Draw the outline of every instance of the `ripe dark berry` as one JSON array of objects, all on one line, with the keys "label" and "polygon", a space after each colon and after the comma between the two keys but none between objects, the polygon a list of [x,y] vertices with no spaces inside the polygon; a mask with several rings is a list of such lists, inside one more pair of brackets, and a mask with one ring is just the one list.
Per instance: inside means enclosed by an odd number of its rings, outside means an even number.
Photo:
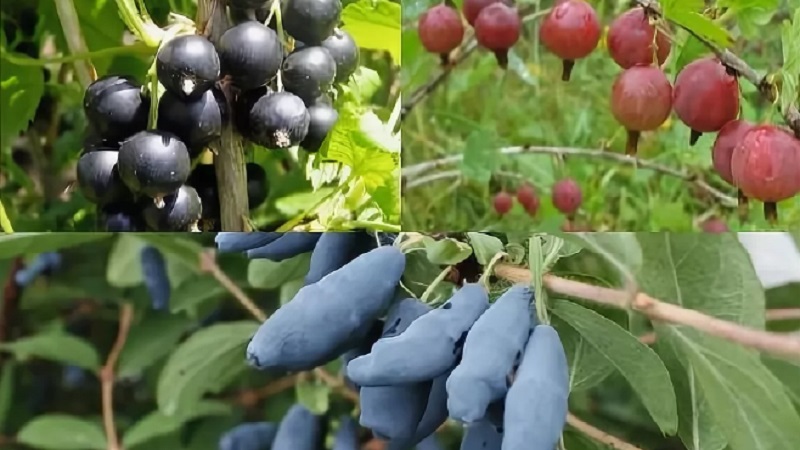
[{"label": "ripe dark berry", "polygon": [[613,60],[624,69],[639,65],[652,65],[656,59],[659,66],[665,62],[671,50],[671,44],[669,38],[660,30],[650,24],[650,20],[643,8],[637,7],[627,11],[615,19],[609,29],[607,39],[609,52]]},{"label": "ripe dark berry", "polygon": [[464,36],[464,27],[459,14],[456,9],[443,3],[435,6],[426,11],[420,16],[418,24],[418,31],[420,40],[424,48],[429,52],[441,55],[445,58],[451,52],[461,44]]},{"label": "ripe dark berry", "polygon": [[342,4],[340,0],[283,0],[282,5],[282,19],[284,30],[292,37],[309,45],[319,44],[333,33],[334,28],[339,25],[342,9]]},{"label": "ripe dark berry", "polygon": [[335,82],[340,83],[345,82],[355,71],[358,67],[360,58],[360,52],[358,46],[350,34],[343,30],[336,28],[331,35],[322,42],[321,46],[329,52],[336,64],[336,73]]},{"label": "ripe dark berry", "polygon": [[[463,13],[468,23],[473,26],[480,12],[486,7],[501,0],[463,0]],[[514,3],[510,0],[503,0],[501,1],[511,7]]]},{"label": "ripe dark berry", "polygon": [[496,2],[484,8],[478,15],[474,27],[477,42],[483,47],[494,52],[499,65],[504,68],[508,66],[508,51],[518,40],[520,35],[521,21],[517,9],[500,2]]},{"label": "ripe dark berry", "polygon": [[308,134],[310,115],[303,101],[297,96],[288,92],[279,92],[265,94],[250,108],[247,122],[250,130],[247,136],[255,143],[271,149],[284,149],[300,143]]},{"label": "ripe dark berry", "polygon": [[223,125],[226,121],[228,113],[226,100],[222,91],[215,87],[208,90],[195,99],[183,99],[169,91],[165,92],[159,103],[158,129],[175,134],[188,148],[192,156],[198,155],[209,143],[220,137]]},{"label": "ripe dark berry", "polygon": [[583,0],[564,0],[555,5],[542,23],[540,30],[540,38],[544,46],[554,54],[563,60],[562,80],[568,81],[576,60],[587,57],[597,46],[601,34],[599,21],[594,8]]},{"label": "ripe dark berry", "polygon": [[739,111],[739,88],[737,79],[728,73],[726,67],[715,58],[709,57],[694,61],[683,68],[676,78],[673,95],[673,106],[677,115],[692,131],[690,144],[694,145],[703,132],[712,132],[720,130],[726,123],[737,118]]},{"label": "ripe dark berry", "polygon": [[734,185],[733,175],[731,169],[731,163],[734,150],[739,143],[743,140],[744,136],[755,125],[747,121],[738,119],[729,122],[720,130],[718,134],[712,149],[712,160],[715,171],[729,184]]},{"label": "ripe dark berry", "polygon": [[307,108],[310,116],[308,133],[306,137],[301,143],[301,147],[310,152],[318,152],[325,139],[330,131],[334,126],[338,119],[338,112],[330,106],[325,104],[317,104]]},{"label": "ripe dark berry", "polygon": [[702,231],[709,233],[725,233],[730,231],[729,227],[725,221],[719,218],[715,217],[711,217],[703,222],[701,225]]},{"label": "ripe dark berry", "polygon": [[732,154],[731,169],[734,183],[747,197],[765,201],[765,217],[772,222],[777,219],[776,203],[790,198],[800,193],[800,141],[787,131],[772,125],[761,125],[753,127],[746,133]]},{"label": "ripe dark berry", "polygon": [[181,186],[176,192],[164,198],[164,205],[161,209],[152,203],[148,204],[143,213],[145,219],[148,226],[155,231],[193,231],[197,223],[202,217],[202,205],[201,200],[195,189],[189,186]]},{"label": "ripe dark berry", "polygon": [[665,74],[657,66],[634,66],[622,72],[615,81],[612,88],[611,101],[612,115],[628,130],[628,137],[626,147],[626,154],[635,155],[637,151],[639,136],[642,131],[655,130],[664,123],[669,116],[672,106],[672,88]]},{"label": "ripe dark berry", "polygon": [[275,31],[257,22],[249,21],[235,26],[227,30],[220,38],[217,49],[221,63],[221,73],[232,81],[239,89],[248,90],[263,86],[276,76],[281,66],[284,50]]},{"label": "ripe dark berry", "polygon": [[329,52],[320,46],[312,46],[293,51],[284,61],[281,71],[285,90],[298,96],[309,105],[318,97],[328,90],[336,77],[336,63]]},{"label": "ripe dark berry", "polygon": [[575,180],[568,178],[564,178],[555,183],[552,188],[552,197],[553,205],[561,212],[569,218],[573,217],[580,206],[582,202],[582,192],[580,187]]},{"label": "ripe dark berry", "polygon": [[165,132],[152,130],[138,133],[122,143],[119,153],[118,168],[123,182],[135,193],[140,193],[157,200],[176,191],[188,178],[190,171],[190,158],[187,148],[175,135]]},{"label": "ripe dark berry", "polygon": [[140,131],[146,130],[150,104],[150,98],[142,95],[140,85],[127,76],[107,76],[96,81],[89,86],[85,93],[83,107],[92,129],[99,138],[112,142],[118,142]]},{"label": "ripe dark berry", "polygon": [[265,170],[259,165],[255,163],[246,163],[247,185],[249,209],[254,209],[264,203],[269,193],[269,187],[266,176]]},{"label": "ripe dark berry", "polygon": [[516,194],[517,200],[524,208],[529,215],[534,216],[538,210],[540,203],[539,198],[533,186],[527,183],[526,183],[519,186]]},{"label": "ripe dark berry", "polygon": [[76,170],[78,183],[81,191],[86,198],[93,203],[102,206],[110,203],[123,201],[131,197],[131,193],[123,183],[117,170],[118,150],[98,149],[83,154],[78,161]]},{"label": "ripe dark berry", "polygon": [[497,193],[493,199],[493,206],[497,214],[501,216],[505,215],[512,209],[513,203],[513,198],[508,192],[502,191]]},{"label": "ripe dark berry", "polygon": [[204,37],[197,35],[184,35],[176,37],[165,44],[158,50],[156,65],[158,79],[167,90],[182,98],[189,98],[198,96],[211,88],[220,76],[220,59],[212,43]]}]

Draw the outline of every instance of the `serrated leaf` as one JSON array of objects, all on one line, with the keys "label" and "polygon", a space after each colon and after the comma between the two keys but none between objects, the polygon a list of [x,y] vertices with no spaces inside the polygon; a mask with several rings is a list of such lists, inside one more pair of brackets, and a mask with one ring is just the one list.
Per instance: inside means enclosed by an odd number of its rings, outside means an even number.
[{"label": "serrated leaf", "polygon": [[484,266],[488,264],[495,255],[503,251],[504,247],[501,240],[493,236],[487,234],[474,232],[468,232],[467,235],[474,252],[476,258],[479,263]]},{"label": "serrated leaf", "polygon": [[220,379],[227,379],[232,370],[241,370],[245,369],[245,347],[258,328],[259,323],[250,321],[240,321],[214,325],[198,331],[183,343],[174,351],[165,365],[159,377],[156,392],[157,403],[161,412],[169,416],[184,414],[196,405],[204,394],[219,387]]},{"label": "serrated leaf", "polygon": [[655,352],[617,324],[594,311],[572,302],[558,299],[554,304],[553,313],[566,322],[581,334],[585,341],[605,357],[627,380],[661,430],[667,434],[674,434],[678,427],[678,419],[675,393],[666,367]]},{"label": "serrated leaf", "polygon": [[132,376],[147,368],[171,352],[192,323],[185,315],[160,315],[148,316],[141,322],[132,327],[119,358],[117,373],[120,377]]},{"label": "serrated leaf", "polygon": [[387,0],[359,0],[347,5],[342,12],[341,17],[343,24],[342,28],[352,35],[359,47],[364,48],[388,51],[398,66],[401,60],[401,5]]},{"label": "serrated leaf", "polygon": [[451,238],[446,238],[438,240],[425,236],[423,241],[428,259],[431,263],[441,265],[453,265],[465,260],[472,254],[472,249],[470,245]]},{"label": "serrated leaf", "polygon": [[297,401],[315,414],[320,415],[327,413],[330,406],[330,398],[331,388],[326,384],[314,379],[304,379],[295,384],[295,390],[297,397]]},{"label": "serrated leaf", "polygon": [[91,370],[97,370],[101,365],[99,356],[96,350],[89,342],[82,338],[61,332],[47,332],[23,338],[10,342],[0,343],[0,349],[13,353],[18,360],[25,360],[31,357],[36,357],[71,365]]},{"label": "serrated leaf", "polygon": [[363,104],[368,102],[378,90],[383,83],[378,72],[374,70],[361,66],[356,71],[350,78],[345,88],[346,93],[349,94],[348,98],[344,98],[344,101],[351,102],[358,104]]},{"label": "serrated leaf", "polygon": [[250,261],[248,267],[248,283],[254,287],[264,289],[274,289],[278,288],[289,281],[304,277],[308,271],[311,257],[311,253],[304,253],[282,261],[276,262],[265,259],[255,259]]},{"label": "serrated leaf", "polygon": [[480,183],[488,183],[491,178],[492,173],[497,167],[499,163],[499,158],[494,145],[494,136],[489,132],[482,129],[474,129],[467,138],[464,145],[463,159],[461,163],[461,171],[465,178],[474,180]]},{"label": "serrated leaf", "polygon": [[152,412],[141,419],[129,428],[122,439],[122,443],[125,448],[134,447],[155,438],[171,433],[180,429],[185,423],[198,418],[212,416],[225,416],[231,414],[231,406],[218,401],[214,401],[204,400],[197,403],[186,415],[178,416],[168,416],[157,410]]},{"label": "serrated leaf", "polygon": [[[23,131],[27,129],[36,112],[37,107],[44,92],[44,73],[41,67],[33,66],[21,66],[13,64],[0,56],[0,103],[3,107],[3,112],[0,116],[0,151],[11,145],[12,141]],[[16,57],[34,61],[25,55],[15,55]]]},{"label": "serrated leaf", "polygon": [[0,235],[0,258],[8,258],[25,255],[40,253],[78,246],[90,242],[114,237],[114,233],[73,233],[69,235],[69,238],[65,238],[63,234],[53,233],[23,233],[17,232],[12,234]]},{"label": "serrated leaf", "polygon": [[800,9],[796,9],[791,24],[787,21],[783,23],[781,32],[783,53],[782,84],[780,99],[781,110],[786,112],[789,106],[798,102],[800,93]]},{"label": "serrated leaf", "polygon": [[99,424],[68,415],[58,414],[50,414],[37,417],[25,424],[16,436],[17,442],[35,448],[47,450],[106,450],[106,438],[102,428]]}]

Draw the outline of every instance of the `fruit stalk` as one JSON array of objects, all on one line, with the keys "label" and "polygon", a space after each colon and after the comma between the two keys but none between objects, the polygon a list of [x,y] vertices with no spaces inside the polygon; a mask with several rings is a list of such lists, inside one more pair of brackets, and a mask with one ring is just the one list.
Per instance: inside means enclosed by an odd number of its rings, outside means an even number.
[{"label": "fruit stalk", "polygon": [[[217,178],[220,209],[220,226],[223,231],[244,231],[249,213],[244,150],[242,138],[235,131],[231,122],[224,125],[219,141],[211,146],[215,149],[214,165]],[[222,34],[228,27],[224,4],[221,0],[199,0],[198,5],[198,15],[196,19],[196,24],[205,24],[204,34],[210,36],[210,40],[215,43]],[[225,92],[227,98],[231,99],[230,92]]]}]

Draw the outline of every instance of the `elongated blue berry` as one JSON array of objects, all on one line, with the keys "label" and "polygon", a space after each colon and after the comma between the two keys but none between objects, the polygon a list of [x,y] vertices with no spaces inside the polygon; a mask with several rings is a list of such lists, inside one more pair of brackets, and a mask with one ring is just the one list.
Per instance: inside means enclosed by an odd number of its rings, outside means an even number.
[{"label": "elongated blue berry", "polygon": [[165,260],[162,254],[157,248],[151,246],[147,246],[141,249],[141,259],[142,271],[145,285],[150,296],[152,308],[156,310],[164,310],[168,308],[171,289]]},{"label": "elongated blue berry", "polygon": [[322,424],[321,417],[317,416],[300,404],[295,404],[288,411],[280,423],[272,445],[271,450],[318,450],[322,437]]},{"label": "elongated blue berry", "polygon": [[215,242],[220,253],[242,252],[264,246],[282,237],[284,233],[272,232],[253,232],[249,233],[241,232],[219,232],[215,238]]},{"label": "elongated blue berry", "polygon": [[220,438],[219,445],[219,450],[262,450],[270,448],[275,438],[278,426],[276,424],[268,422],[250,422],[240,424],[228,431]]},{"label": "elongated blue berry", "polygon": [[333,450],[359,450],[358,426],[354,420],[349,416],[343,416],[339,428],[335,434],[334,441]]},{"label": "elongated blue berry", "polygon": [[406,449],[422,441],[434,433],[446,420],[448,416],[447,405],[446,381],[451,372],[449,371],[438,377],[433,381],[426,408],[422,418],[419,423],[414,438],[406,445],[402,444],[395,446],[391,444],[395,441],[390,441],[389,450],[395,450]]},{"label": "elongated blue berry", "polygon": [[481,421],[471,424],[464,429],[460,450],[501,450],[502,440],[502,432],[487,420],[481,420]]},{"label": "elongated blue berry", "polygon": [[378,340],[370,353],[355,359],[348,364],[347,371],[349,377],[357,384],[363,386],[381,386],[412,383],[433,379],[453,368],[459,360],[463,343],[469,329],[478,318],[489,307],[487,294],[483,287],[477,284],[466,284],[445,304],[414,321],[405,332],[397,336]]},{"label": "elongated blue berry", "polygon": [[523,358],[506,398],[504,420],[504,433],[502,450],[553,450],[558,442],[566,422],[569,390],[569,372],[565,352],[557,331],[549,325],[537,325],[527,344]]},{"label": "elongated blue berry", "polygon": [[319,238],[312,252],[309,270],[305,278],[305,284],[313,284],[334,271],[342,267],[360,254],[369,251],[373,242],[369,234],[357,232],[326,232]]},{"label": "elongated blue berry", "polygon": [[268,259],[274,261],[281,261],[313,250],[322,233],[298,232],[285,233],[285,234],[279,238],[261,247],[255,248],[247,251],[248,258],[253,259]]},{"label": "elongated blue berry", "polygon": [[462,359],[447,381],[448,399],[448,406],[450,417],[456,420],[468,423],[477,421],[483,418],[490,403],[503,397],[508,390],[509,376],[520,359],[530,334],[531,321],[530,316],[530,306],[532,293],[526,286],[516,286],[509,289],[474,323],[465,340]]},{"label": "elongated blue berry", "polygon": [[388,308],[405,268],[405,255],[395,247],[380,247],[358,257],[340,269],[330,274],[318,282],[301,288],[293,299],[277,310],[258,330],[247,347],[247,361],[253,366],[261,369],[306,370],[331,361],[363,338],[370,325]]},{"label": "elongated blue berry", "polygon": [[[417,427],[425,411],[431,388],[431,380],[421,382],[386,386],[374,386],[360,388],[360,402],[361,412],[359,421],[361,425],[372,430],[376,435],[388,440],[406,440],[414,437]],[[397,301],[386,316],[382,338],[396,336],[402,334],[414,320],[429,312],[431,308],[425,304],[412,298]]]},{"label": "elongated blue berry", "polygon": [[384,321],[379,319],[371,323],[366,324],[367,331],[358,331],[365,336],[353,346],[344,352],[340,357],[342,364],[340,369],[340,373],[343,377],[346,384],[352,389],[359,390],[359,387],[352,382],[346,375],[346,365],[353,359],[362,355],[369,353],[372,346],[382,336],[384,325]]}]

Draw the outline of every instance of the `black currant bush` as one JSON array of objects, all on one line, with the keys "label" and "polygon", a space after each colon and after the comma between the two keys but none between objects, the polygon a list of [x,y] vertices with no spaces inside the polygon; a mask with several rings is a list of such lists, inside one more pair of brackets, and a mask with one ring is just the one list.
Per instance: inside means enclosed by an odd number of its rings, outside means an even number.
[{"label": "black currant bush", "polygon": [[0,5],[0,46],[2,114],[0,120],[0,223],[2,231],[264,231],[369,229],[399,231],[399,132],[400,0],[133,0],[37,1],[9,0]]},{"label": "black currant bush", "polygon": [[[555,450],[559,442],[568,450],[753,449],[795,450],[800,437],[800,249],[800,235],[778,244],[768,234],[594,234],[590,233],[448,234],[359,232],[293,233],[274,232],[199,234],[129,233],[20,233],[0,237],[0,448],[14,450],[168,450]],[[795,273],[780,283],[773,281],[775,262]]]}]

